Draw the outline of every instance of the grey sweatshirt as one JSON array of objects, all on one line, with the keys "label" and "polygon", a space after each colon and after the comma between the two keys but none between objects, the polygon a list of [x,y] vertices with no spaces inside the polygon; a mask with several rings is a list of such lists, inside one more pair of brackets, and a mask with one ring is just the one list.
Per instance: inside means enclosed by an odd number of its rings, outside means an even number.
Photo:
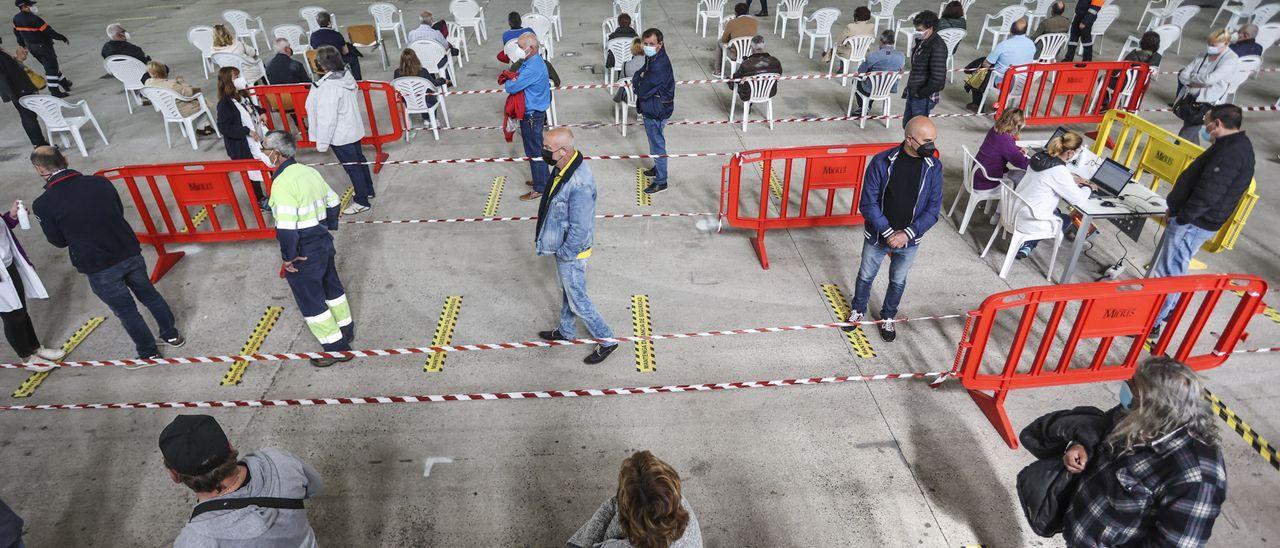
[{"label": "grey sweatshirt", "polygon": [[[251,506],[234,510],[212,511],[201,514],[185,526],[174,542],[174,548],[314,548],[318,546],[304,509],[282,509]],[[247,497],[312,498],[320,492],[322,485],[318,472],[289,452],[274,448],[265,448],[246,456],[243,460],[249,471],[249,481],[238,490],[212,500],[230,499]]]},{"label": "grey sweatshirt", "polygon": [[[568,548],[632,548],[633,546],[623,533],[617,515],[616,497],[612,497],[599,507],[591,519],[578,530],[567,542]],[[703,544],[697,519],[687,500],[682,498],[681,507],[689,513],[689,519],[682,536],[671,544],[669,548],[702,548]]]}]

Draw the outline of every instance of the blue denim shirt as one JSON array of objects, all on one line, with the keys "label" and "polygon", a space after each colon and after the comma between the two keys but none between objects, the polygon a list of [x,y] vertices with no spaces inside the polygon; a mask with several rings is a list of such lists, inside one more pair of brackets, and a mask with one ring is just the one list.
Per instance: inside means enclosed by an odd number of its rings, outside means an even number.
[{"label": "blue denim shirt", "polygon": [[524,91],[526,112],[539,111],[545,111],[549,108],[551,98],[550,81],[546,63],[541,54],[536,54],[525,59],[520,66],[517,78],[506,82],[505,89],[507,93],[512,94]]},{"label": "blue denim shirt", "polygon": [[592,249],[597,191],[593,176],[586,162],[582,162],[567,181],[563,180],[557,184],[566,186],[551,198],[541,232],[536,239],[536,251],[539,256],[555,255],[559,261],[567,261],[586,257]]}]

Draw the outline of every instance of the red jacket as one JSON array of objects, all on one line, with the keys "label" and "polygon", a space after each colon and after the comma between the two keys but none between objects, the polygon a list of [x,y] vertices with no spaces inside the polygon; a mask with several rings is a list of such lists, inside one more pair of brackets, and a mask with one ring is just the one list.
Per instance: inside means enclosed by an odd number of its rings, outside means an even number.
[{"label": "red jacket", "polygon": [[[525,107],[524,92],[522,91],[513,94],[509,94],[504,106],[504,116],[502,126],[504,137],[507,142],[512,142],[515,132],[518,131],[519,125],[525,114]],[[516,78],[516,73],[507,70],[503,70],[498,77],[498,83],[501,84],[508,80]]]}]

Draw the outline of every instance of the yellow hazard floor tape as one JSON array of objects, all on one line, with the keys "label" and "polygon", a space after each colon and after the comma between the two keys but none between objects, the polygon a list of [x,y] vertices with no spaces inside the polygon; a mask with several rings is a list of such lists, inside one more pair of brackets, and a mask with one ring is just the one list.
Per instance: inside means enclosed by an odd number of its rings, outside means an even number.
[{"label": "yellow hazard floor tape", "polygon": [[[88,335],[107,318],[104,317],[93,317],[77,330],[60,348],[69,356]],[[31,396],[52,371],[35,372],[27,378],[11,396],[17,398],[23,398]]]},{"label": "yellow hazard floor tape", "polygon": [[[258,351],[283,311],[283,307],[277,306],[268,306],[262,317],[255,326],[248,339],[242,348],[240,354],[245,355],[253,354]],[[221,386],[232,386],[240,384],[246,371],[248,362],[242,361],[235,361],[224,375],[221,381]]]},{"label": "yellow hazard floor tape", "polygon": [[[209,215],[209,211],[204,207],[202,206],[191,219],[192,219],[192,225],[197,229],[206,221]],[[179,231],[183,233],[188,231],[186,226],[179,226]]]},{"label": "yellow hazard floor tape", "polygon": [[349,187],[343,194],[340,199],[339,210],[339,216],[341,216],[343,211],[349,206],[354,196],[354,187]]},{"label": "yellow hazard floor tape", "polygon": [[636,203],[640,206],[651,206],[651,196],[643,191],[647,186],[647,179],[644,174],[644,168],[638,168],[636,170]]},{"label": "yellow hazard floor tape", "polygon": [[490,217],[495,216],[498,208],[506,178],[505,176],[498,176],[493,178],[485,207],[482,214],[483,217]]},{"label": "yellow hazard floor tape", "polygon": [[[652,328],[648,295],[631,295],[631,305],[633,328],[633,334],[637,337],[647,337],[652,335]],[[647,340],[641,340],[634,343],[635,362],[637,371],[643,373],[650,373],[656,371],[656,367],[653,341]]]},{"label": "yellow hazard floor tape", "polygon": [[781,181],[776,172],[771,170],[770,173],[770,190],[773,196],[780,201],[783,199],[783,189]]},{"label": "yellow hazard floor tape", "polygon": [[1205,389],[1205,399],[1209,401],[1213,412],[1224,420],[1230,428],[1244,439],[1262,458],[1276,469],[1280,471],[1280,455],[1272,445],[1223,403],[1216,395]]},{"label": "yellow hazard floor tape", "polygon": [[[846,321],[850,313],[849,302],[836,284],[822,284],[822,290],[834,315],[841,321]],[[876,357],[876,353],[865,334],[861,326],[860,326],[852,331],[843,332],[857,356],[861,358],[867,359]]]},{"label": "yellow hazard floor tape", "polygon": [[[461,304],[462,296],[447,296],[433,336],[432,346],[443,346],[451,343],[453,332],[456,327]],[[424,372],[442,372],[444,362],[447,355],[447,352],[433,352],[424,366]]]}]

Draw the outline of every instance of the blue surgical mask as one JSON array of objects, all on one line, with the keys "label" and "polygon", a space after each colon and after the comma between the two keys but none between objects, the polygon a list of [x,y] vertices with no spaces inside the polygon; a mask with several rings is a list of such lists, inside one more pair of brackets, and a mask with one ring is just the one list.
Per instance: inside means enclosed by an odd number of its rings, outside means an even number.
[{"label": "blue surgical mask", "polygon": [[1130,409],[1133,401],[1133,395],[1129,387],[1129,382],[1122,382],[1118,396],[1120,405],[1127,409]]},{"label": "blue surgical mask", "polygon": [[1210,133],[1204,125],[1201,125],[1199,132],[1199,140],[1203,143],[1210,142],[1214,139]]},{"label": "blue surgical mask", "polygon": [[655,56],[659,49],[655,46],[644,45],[643,50],[646,57],[651,57]]}]

